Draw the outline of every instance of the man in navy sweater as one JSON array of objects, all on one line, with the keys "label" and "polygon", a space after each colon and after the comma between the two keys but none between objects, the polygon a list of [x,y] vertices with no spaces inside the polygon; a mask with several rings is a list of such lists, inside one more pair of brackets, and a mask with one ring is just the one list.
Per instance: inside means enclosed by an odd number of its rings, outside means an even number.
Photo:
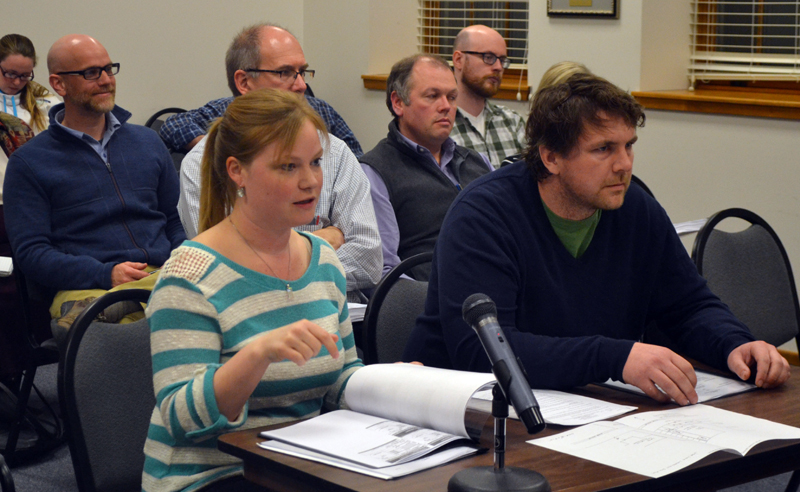
[{"label": "man in navy sweater", "polygon": [[[4,184],[4,210],[7,230],[20,270],[56,295],[50,313],[55,318],[62,318],[61,304],[76,306],[72,314],[77,315],[86,300],[118,286],[153,282],[156,276],[151,274],[185,238],[177,210],[179,183],[168,151],[154,131],[127,123],[130,113],[115,105],[115,75],[120,70],[99,42],[86,35],[70,35],[60,39],[51,47],[47,60],[51,86],[65,101],[50,110],[50,127],[15,153],[9,161]],[[63,328],[69,328],[73,317],[63,321]]]},{"label": "man in navy sweater", "polygon": [[663,208],[639,187],[630,186],[636,128],[644,124],[644,112],[630,95],[596,75],[576,74],[565,83],[541,91],[535,99],[527,125],[528,146],[523,160],[476,180],[456,198],[444,222],[435,251],[426,307],[405,349],[404,360],[417,360],[427,365],[485,372],[492,368],[475,332],[461,318],[462,303],[471,293],[484,293],[496,302],[499,321],[513,349],[522,361],[534,388],[565,388],[613,379],[635,385],[657,401],[673,400],[682,405],[697,402],[696,376],[690,363],[667,348],[638,342],[648,322],[655,321],[689,356],[747,379],[755,371],[755,384],[766,389],[787,381],[790,367],[773,345],[755,340],[750,332],[708,288],[688,256]]}]

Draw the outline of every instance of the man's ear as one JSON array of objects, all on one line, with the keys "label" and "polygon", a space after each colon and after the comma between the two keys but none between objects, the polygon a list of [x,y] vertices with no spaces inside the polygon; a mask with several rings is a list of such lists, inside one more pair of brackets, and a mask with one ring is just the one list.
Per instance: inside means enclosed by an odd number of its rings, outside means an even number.
[{"label": "man's ear", "polygon": [[66,94],[66,90],[62,79],[60,75],[54,74],[49,75],[49,82],[51,86],[56,93],[63,98]]},{"label": "man's ear", "polygon": [[391,100],[393,109],[395,114],[399,117],[403,115],[405,105],[400,97],[395,90],[391,94]]},{"label": "man's ear", "polygon": [[544,165],[550,173],[555,175],[560,174],[560,165],[561,161],[560,156],[557,152],[549,149],[543,145],[539,145],[538,149],[541,160]]},{"label": "man's ear", "polygon": [[234,74],[234,80],[237,90],[243,95],[250,91],[249,82],[249,78],[247,74],[244,70],[237,70]]},{"label": "man's ear", "polygon": [[454,51],[452,57],[453,65],[454,69],[459,71],[463,70],[464,59],[465,57],[464,53],[460,51]]}]

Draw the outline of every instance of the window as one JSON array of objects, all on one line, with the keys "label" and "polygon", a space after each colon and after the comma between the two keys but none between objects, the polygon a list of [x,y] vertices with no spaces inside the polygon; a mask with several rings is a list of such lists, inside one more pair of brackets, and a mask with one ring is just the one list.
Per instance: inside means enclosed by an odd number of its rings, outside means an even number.
[{"label": "window", "polygon": [[800,82],[800,0],[693,0],[691,50],[691,59],[688,71],[691,87],[694,88],[696,83],[718,80],[733,81],[731,85],[747,86],[749,81],[787,81]]},{"label": "window", "polygon": [[496,30],[505,38],[508,49],[508,55],[512,62],[511,69],[527,69],[528,12],[529,8],[527,1],[506,2],[493,1],[427,1],[419,0],[418,48],[420,52],[438,54],[450,60],[452,56],[452,46],[455,37],[461,29],[476,24],[483,24]]}]

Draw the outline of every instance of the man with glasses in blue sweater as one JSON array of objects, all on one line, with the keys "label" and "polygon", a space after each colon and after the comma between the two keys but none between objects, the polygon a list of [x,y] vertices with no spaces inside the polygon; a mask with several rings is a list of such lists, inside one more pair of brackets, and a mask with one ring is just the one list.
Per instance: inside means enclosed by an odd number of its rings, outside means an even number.
[{"label": "man with glasses in blue sweater", "polygon": [[121,64],[112,62],[106,50],[97,40],[85,35],[68,35],[56,41],[49,51],[47,60],[51,86],[65,101],[49,110],[50,127],[13,154],[9,161],[4,184],[4,207],[6,226],[17,264],[28,277],[55,295],[50,314],[65,331],[92,298],[119,286],[146,288],[153,285],[156,276],[150,274],[167,260],[171,251],[186,239],[177,210],[179,183],[168,151],[155,132],[126,122],[132,114],[115,105],[116,79]]}]

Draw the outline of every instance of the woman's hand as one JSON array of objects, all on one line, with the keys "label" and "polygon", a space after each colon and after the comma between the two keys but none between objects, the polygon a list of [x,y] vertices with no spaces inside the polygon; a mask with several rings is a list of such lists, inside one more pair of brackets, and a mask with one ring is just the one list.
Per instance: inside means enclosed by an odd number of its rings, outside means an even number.
[{"label": "woman's hand", "polygon": [[340,357],[336,344],[338,336],[327,332],[319,326],[307,320],[302,320],[268,332],[256,340],[265,359],[271,363],[289,359],[301,367],[319,352],[323,345],[334,359]]},{"label": "woman's hand", "polygon": [[231,421],[236,420],[241,412],[245,403],[255,389],[271,363],[289,360],[301,366],[318,354],[323,345],[334,359],[340,356],[336,343],[339,335],[329,333],[316,324],[306,320],[301,320],[265,333],[244,347],[233,357],[217,370],[214,377],[214,388],[219,411]]}]

